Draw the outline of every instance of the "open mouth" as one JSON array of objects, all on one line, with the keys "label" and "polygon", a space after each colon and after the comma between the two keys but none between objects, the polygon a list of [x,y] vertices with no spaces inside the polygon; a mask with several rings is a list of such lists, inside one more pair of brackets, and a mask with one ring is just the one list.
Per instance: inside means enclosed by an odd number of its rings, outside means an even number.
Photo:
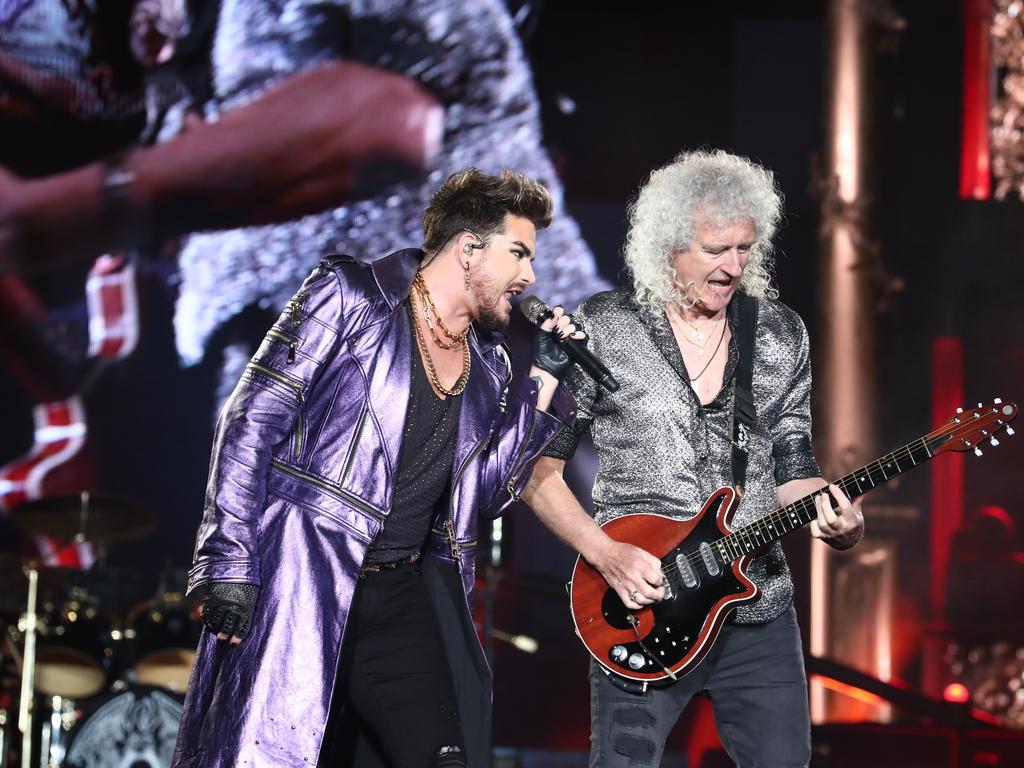
[{"label": "open mouth", "polygon": [[518,296],[522,293],[523,289],[522,287],[512,287],[507,290],[503,293],[503,297],[508,303],[510,311],[514,297]]}]

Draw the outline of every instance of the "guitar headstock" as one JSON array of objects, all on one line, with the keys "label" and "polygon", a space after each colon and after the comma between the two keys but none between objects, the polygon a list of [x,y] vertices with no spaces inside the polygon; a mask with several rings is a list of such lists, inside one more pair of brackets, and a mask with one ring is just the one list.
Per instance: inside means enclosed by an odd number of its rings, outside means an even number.
[{"label": "guitar headstock", "polygon": [[933,454],[949,451],[974,451],[976,455],[981,455],[980,443],[987,440],[992,447],[1000,444],[995,435],[1004,429],[1006,434],[1012,436],[1015,431],[1008,425],[1017,415],[1018,409],[1015,403],[1010,402],[1004,403],[1000,398],[996,398],[991,405],[985,406],[980,403],[976,409],[957,409],[957,414],[929,436],[929,446],[935,438],[940,440],[932,450]]}]

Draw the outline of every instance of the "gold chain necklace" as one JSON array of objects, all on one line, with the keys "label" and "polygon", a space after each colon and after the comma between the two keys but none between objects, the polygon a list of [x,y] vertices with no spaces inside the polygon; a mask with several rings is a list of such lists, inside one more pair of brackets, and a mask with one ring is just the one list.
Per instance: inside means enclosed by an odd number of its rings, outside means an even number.
[{"label": "gold chain necklace", "polygon": [[[423,305],[424,318],[434,342],[443,349],[449,350],[465,343],[469,328],[458,334],[452,333],[443,320],[434,303],[420,271],[414,275],[413,285]],[[444,342],[437,334],[434,324],[434,318],[444,335],[449,339],[450,343]]]},{"label": "gold chain necklace", "polygon": [[[416,338],[423,355],[429,377],[436,390],[447,396],[456,396],[462,393],[468,381],[470,371],[471,361],[469,346],[464,337],[462,342],[463,352],[463,371],[450,389],[446,387],[441,383],[415,314],[415,306],[413,306],[413,325]],[[412,294],[409,299],[412,301]]]}]

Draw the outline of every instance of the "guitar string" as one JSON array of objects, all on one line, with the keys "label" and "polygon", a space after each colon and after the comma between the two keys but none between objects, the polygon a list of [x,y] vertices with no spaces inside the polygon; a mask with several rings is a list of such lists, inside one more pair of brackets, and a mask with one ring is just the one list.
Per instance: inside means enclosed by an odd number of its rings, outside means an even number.
[{"label": "guitar string", "polygon": [[[746,548],[748,542],[742,542],[743,535],[754,536],[759,534],[749,532],[750,527],[762,525],[767,522],[773,524],[790,519],[793,512],[806,512],[813,506],[814,493],[770,514],[715,540],[708,545],[712,547],[733,537],[740,540],[740,548]],[[691,565],[703,562],[703,555],[698,551],[684,557],[685,561]],[[677,565],[669,565],[661,570],[667,576],[683,569]],[[893,461],[898,461],[896,455],[899,451],[909,449],[909,445],[892,453]],[[882,470],[882,460],[888,457],[883,457],[877,461],[878,470]],[[843,477],[837,484],[843,484],[847,478]],[[868,474],[870,478],[871,465],[867,465]],[[760,542],[754,549],[763,546],[764,542]],[[729,563],[733,562],[736,558],[732,558]],[[846,477],[854,477],[853,473]],[[908,450],[907,455],[913,455]],[[743,552],[744,555],[750,552]]]},{"label": "guitar string", "polygon": [[[855,483],[859,486],[858,477],[866,476],[873,484],[872,467],[883,476],[883,482],[903,472],[898,463],[900,458],[910,458],[914,466],[921,462],[914,461],[914,445],[924,449],[928,454],[926,461],[935,455],[928,448],[929,442],[942,437],[951,437],[963,428],[964,424],[970,424],[973,430],[983,423],[971,421],[938,429],[922,438],[904,446],[862,467],[860,471],[846,475],[835,483],[843,487],[844,492]],[[741,541],[737,549],[745,549],[748,542],[742,542],[743,535],[754,536],[760,535],[750,530],[769,521],[773,524],[789,519],[794,512],[805,512],[814,506],[813,499],[814,493],[793,503],[709,543],[711,547],[728,540],[732,537]],[[688,565],[692,566],[703,562],[704,558],[699,550],[682,558]],[[661,569],[666,578],[682,570],[678,564],[671,564]],[[896,463],[898,472],[887,477],[883,464],[883,460],[888,464]],[[762,541],[753,547],[753,551],[768,543]],[[727,566],[739,558],[733,558],[723,564]],[[801,527],[811,521],[806,520],[795,527]],[[739,557],[751,553],[745,550]],[[1003,421],[997,418],[1001,427]],[[728,546],[730,552],[735,548]],[[882,483],[875,483],[873,488]]]}]

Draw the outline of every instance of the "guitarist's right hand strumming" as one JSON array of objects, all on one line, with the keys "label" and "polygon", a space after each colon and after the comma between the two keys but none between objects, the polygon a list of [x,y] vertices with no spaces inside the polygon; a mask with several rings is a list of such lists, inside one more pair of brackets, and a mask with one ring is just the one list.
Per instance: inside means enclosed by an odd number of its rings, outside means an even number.
[{"label": "guitarist's right hand strumming", "polygon": [[616,541],[599,529],[604,541],[592,557],[585,557],[605,579],[618,595],[626,607],[635,610],[658,601],[664,598],[662,567],[660,560],[644,550],[631,544]]},{"label": "guitarist's right hand strumming", "polygon": [[631,544],[616,541],[608,536],[581,506],[565,482],[562,474],[565,461],[550,457],[542,457],[535,466],[532,476],[522,494],[522,498],[534,511],[542,522],[560,538],[573,548],[602,575],[628,609],[637,610],[664,598],[663,577],[660,560],[646,551]]}]

